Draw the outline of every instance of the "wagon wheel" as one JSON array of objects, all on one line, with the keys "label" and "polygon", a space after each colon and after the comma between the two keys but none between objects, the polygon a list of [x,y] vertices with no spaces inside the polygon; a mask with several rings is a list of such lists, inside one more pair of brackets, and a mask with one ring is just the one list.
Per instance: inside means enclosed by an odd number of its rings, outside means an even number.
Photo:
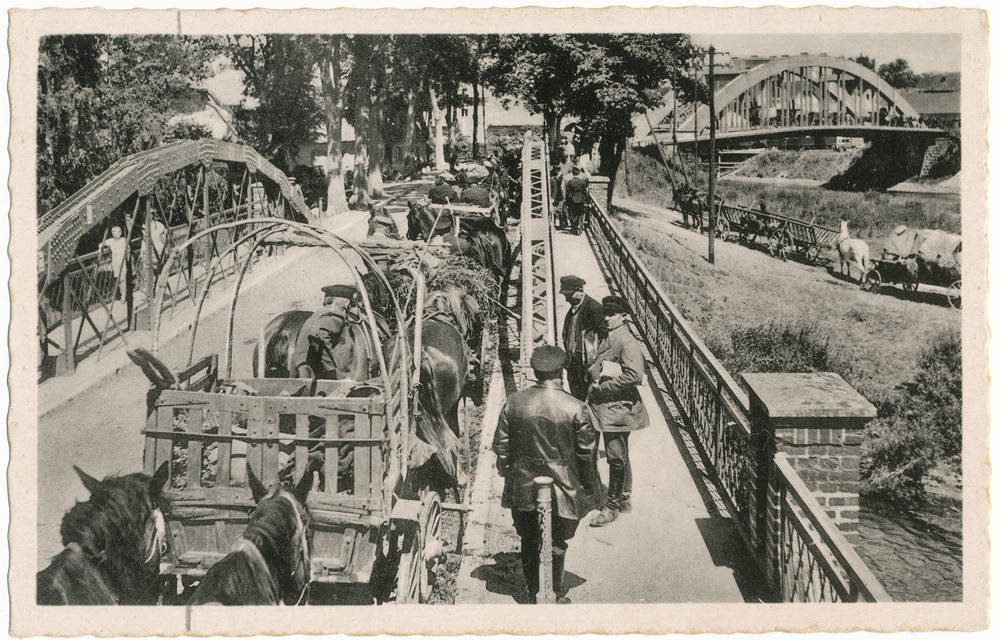
[{"label": "wagon wheel", "polygon": [[732,237],[729,221],[725,218],[718,218],[716,222],[716,236],[724,241],[730,241]]},{"label": "wagon wheel", "polygon": [[768,236],[766,241],[769,254],[773,257],[777,257],[781,247],[781,238],[779,233],[775,233]]},{"label": "wagon wheel", "polygon": [[805,257],[809,262],[814,263],[818,260],[821,250],[819,244],[811,244],[806,248],[805,253]]},{"label": "wagon wheel", "polygon": [[947,292],[949,303],[954,308],[961,309],[961,281],[959,280],[950,285]]},{"label": "wagon wheel", "polygon": [[421,492],[421,505],[417,523],[412,523],[399,535],[400,559],[397,573],[396,604],[414,604],[428,602],[436,575],[436,570],[444,553],[441,538],[441,502],[438,493],[424,488]]},{"label": "wagon wheel", "polygon": [[795,250],[795,240],[792,239],[792,235],[786,230],[782,232],[778,239],[777,256],[783,260],[788,260],[788,256]]},{"label": "wagon wheel", "polygon": [[877,294],[879,293],[883,283],[880,273],[873,268],[868,274],[863,283],[863,289],[872,293]]},{"label": "wagon wheel", "polygon": [[915,281],[907,282],[902,283],[903,290],[908,293],[912,293],[916,291],[918,287],[918,283]]}]

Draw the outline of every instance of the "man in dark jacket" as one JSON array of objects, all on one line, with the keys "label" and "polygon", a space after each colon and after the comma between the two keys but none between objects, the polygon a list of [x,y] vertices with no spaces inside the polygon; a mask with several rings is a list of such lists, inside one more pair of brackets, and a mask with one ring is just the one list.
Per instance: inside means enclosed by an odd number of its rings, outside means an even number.
[{"label": "man in dark jacket", "polygon": [[538,383],[512,395],[500,413],[493,445],[500,475],[505,478],[502,507],[511,509],[515,528],[521,540],[521,561],[528,588],[530,602],[535,603],[539,587],[539,556],[542,544],[533,478],[546,475],[553,480],[552,518],[553,586],[559,603],[567,603],[563,581],[567,541],[574,536],[580,518],[589,511],[590,494],[594,493],[596,482],[594,460],[596,437],[586,406],[562,390],[561,378],[567,358],[563,349],[546,345],[535,350],[530,361]]},{"label": "man in dark jacket", "polygon": [[573,166],[572,171],[572,177],[566,182],[565,189],[565,199],[572,231],[574,235],[579,235],[585,211],[585,206],[589,180],[585,174],[581,175],[581,168],[578,166]]},{"label": "man in dark jacket", "polygon": [[458,201],[459,196],[453,188],[445,183],[444,177],[438,176],[433,187],[429,190],[428,195],[432,204],[439,204],[454,203]]},{"label": "man in dark jacket", "polygon": [[601,304],[584,292],[585,281],[574,275],[568,275],[561,278],[560,291],[570,305],[563,324],[562,335],[563,343],[568,355],[567,376],[570,393],[579,400],[586,401],[589,384],[587,369],[594,360],[599,339],[604,323],[604,314]]},{"label": "man in dark jacket", "polygon": [[629,458],[628,437],[630,432],[649,426],[649,418],[638,390],[644,378],[644,359],[638,342],[624,323],[624,317],[629,311],[627,302],[619,296],[608,296],[602,299],[607,335],[599,342],[596,358],[588,371],[591,384],[588,394],[588,402],[593,416],[595,428],[603,434],[609,469],[607,504],[601,513],[590,522],[591,527],[603,527],[617,519],[619,513],[631,512],[632,471]]}]

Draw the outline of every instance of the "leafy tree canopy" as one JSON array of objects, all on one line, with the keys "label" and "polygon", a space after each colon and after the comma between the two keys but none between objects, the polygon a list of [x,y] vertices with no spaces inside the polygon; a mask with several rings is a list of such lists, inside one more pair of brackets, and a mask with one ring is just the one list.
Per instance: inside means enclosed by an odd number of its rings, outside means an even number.
[{"label": "leafy tree canopy", "polygon": [[899,57],[898,59],[888,64],[880,66],[878,70],[879,75],[886,80],[889,84],[898,89],[914,87],[919,84],[919,79],[914,72],[910,69],[908,61]]}]

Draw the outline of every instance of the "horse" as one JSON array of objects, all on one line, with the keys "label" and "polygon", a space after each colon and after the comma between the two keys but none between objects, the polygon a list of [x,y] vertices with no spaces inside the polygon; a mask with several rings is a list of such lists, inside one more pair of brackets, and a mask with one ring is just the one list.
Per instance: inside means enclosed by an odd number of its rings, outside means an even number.
[{"label": "horse", "polygon": [[[417,427],[419,439],[431,446],[422,454],[415,451],[411,452],[410,467],[421,467],[433,454],[454,487],[463,482],[459,461],[461,447],[459,439],[458,404],[464,392],[468,377],[469,362],[467,347],[458,329],[450,323],[430,318],[422,323],[421,337],[420,384],[418,395],[421,417]],[[407,332],[412,345],[416,330],[411,326]]]},{"label": "horse", "polygon": [[248,464],[247,479],[256,508],[245,531],[231,552],[210,567],[189,601],[189,606],[216,604],[233,606],[254,605],[300,604],[306,601],[311,577],[312,517],[305,503],[313,481],[312,467],[308,469],[293,489],[278,484],[270,491],[258,480]]},{"label": "horse", "polygon": [[[491,219],[479,216],[462,216],[460,220],[457,246],[461,254],[468,255],[473,258],[492,273],[499,283],[507,277],[512,255],[510,244],[503,230]],[[409,211],[407,215],[407,239],[413,241],[421,239],[431,240],[438,236],[444,236],[451,233],[454,227],[454,217],[450,211],[444,210],[439,217],[431,209],[408,200]]]},{"label": "horse", "polygon": [[852,264],[861,271],[860,282],[864,286],[871,267],[870,262],[868,244],[862,240],[851,238],[849,233],[847,220],[840,220],[840,232],[836,244],[840,258],[840,271],[843,275],[845,261],[848,267],[847,278],[851,277],[850,269]]},{"label": "horse", "polygon": [[681,211],[683,222],[685,229],[689,227],[688,217],[690,216],[693,224],[696,224],[696,228],[700,231],[703,225],[702,207],[699,201],[699,194],[695,189],[686,184],[682,184],[675,189],[674,194],[674,201],[677,207]]},{"label": "horse", "polygon": [[368,226],[367,237],[371,237],[377,235],[382,235],[390,239],[398,240],[402,239],[397,226],[393,219],[386,211],[384,207],[377,209],[371,204],[368,204],[370,215]]},{"label": "horse", "polygon": [[[324,316],[323,310],[316,312],[301,310],[292,310],[281,313],[265,325],[263,339],[265,347],[263,378],[315,377],[325,379],[348,379],[360,381],[370,379],[377,371],[376,343],[368,329],[361,321],[349,319],[343,323],[343,329],[330,339],[335,340],[330,354],[335,365],[331,370],[322,363],[321,352],[324,348],[319,337],[316,325],[320,324]],[[259,343],[253,350],[253,376],[258,377]]]},{"label": "horse", "polygon": [[107,477],[102,482],[73,467],[90,494],[88,502],[78,503],[67,512],[61,524],[61,533],[64,550],[54,557],[50,565],[36,574],[36,600],[39,605],[152,605],[157,604],[163,585],[159,570],[160,558],[166,551],[166,527],[162,512],[166,505],[162,498],[162,489],[169,476],[169,464],[165,461],[151,477],[141,473]]}]

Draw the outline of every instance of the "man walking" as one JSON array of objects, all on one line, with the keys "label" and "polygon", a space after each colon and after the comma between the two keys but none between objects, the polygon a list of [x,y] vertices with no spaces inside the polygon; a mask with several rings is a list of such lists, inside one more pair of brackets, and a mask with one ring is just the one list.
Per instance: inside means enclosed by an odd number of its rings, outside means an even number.
[{"label": "man walking", "polygon": [[585,280],[574,275],[567,275],[560,279],[560,292],[570,305],[563,324],[562,340],[568,355],[567,376],[570,393],[579,400],[586,401],[589,384],[587,369],[595,358],[600,334],[604,325],[604,314],[601,304],[584,292]]},{"label": "man walking", "polygon": [[602,301],[607,333],[598,346],[596,358],[588,371],[591,382],[588,394],[588,401],[593,415],[595,428],[603,434],[609,469],[608,493],[606,505],[602,512],[589,523],[592,528],[605,526],[616,520],[619,514],[631,512],[632,471],[629,458],[628,437],[630,432],[649,426],[649,418],[638,390],[644,375],[644,361],[639,344],[624,323],[624,316],[629,312],[627,302],[619,296],[606,296]]},{"label": "man walking", "polygon": [[580,231],[580,227],[584,216],[586,199],[589,182],[587,175],[581,175],[581,170],[579,166],[573,166],[572,171],[572,177],[566,182],[565,189],[565,199],[573,235],[579,235]]},{"label": "man walking", "polygon": [[520,556],[531,603],[535,603],[539,589],[539,570],[542,533],[536,508],[534,477],[547,476],[553,479],[552,519],[553,587],[559,603],[569,603],[563,579],[568,542],[575,534],[580,518],[588,513],[590,497],[596,486],[594,459],[596,436],[586,406],[562,390],[562,372],[568,358],[561,348],[546,345],[536,349],[530,360],[537,381],[535,385],[511,395],[500,414],[493,444],[499,474],[505,478],[502,507],[511,509],[515,528],[521,540]]}]

